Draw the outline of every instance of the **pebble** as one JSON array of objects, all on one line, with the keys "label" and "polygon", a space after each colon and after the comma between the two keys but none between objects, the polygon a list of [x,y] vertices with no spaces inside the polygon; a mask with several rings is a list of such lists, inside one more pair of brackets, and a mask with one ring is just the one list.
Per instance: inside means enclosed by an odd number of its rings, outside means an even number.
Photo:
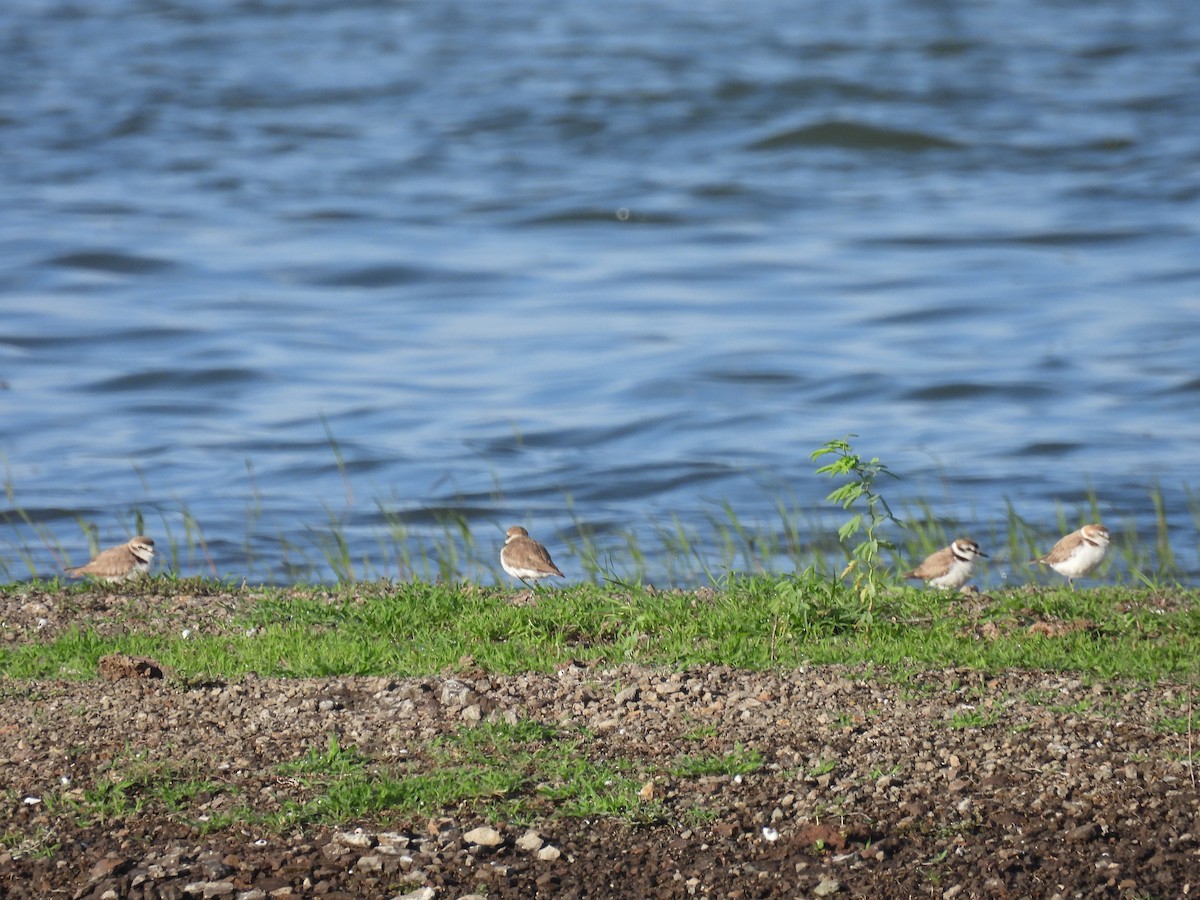
[{"label": "pebble", "polygon": [[375,843],[375,838],[371,835],[358,830],[353,832],[341,832],[334,835],[334,841],[346,847],[363,849],[372,847]]},{"label": "pebble", "polygon": [[502,835],[492,827],[485,826],[475,828],[463,834],[463,838],[467,841],[482,846],[494,847],[502,844],[504,840]]},{"label": "pebble", "polygon": [[1065,833],[1065,840],[1069,842],[1084,842],[1092,840],[1096,836],[1098,829],[1094,823],[1087,823],[1071,829]]},{"label": "pebble", "polygon": [[530,830],[516,840],[516,846],[521,849],[530,852],[534,852],[541,849],[545,843],[543,838],[536,831]]}]

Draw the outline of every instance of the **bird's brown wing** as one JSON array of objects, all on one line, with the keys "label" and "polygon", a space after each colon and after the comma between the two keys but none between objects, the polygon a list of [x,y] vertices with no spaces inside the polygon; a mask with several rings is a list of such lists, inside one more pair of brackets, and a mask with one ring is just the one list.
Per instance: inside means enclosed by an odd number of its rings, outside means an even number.
[{"label": "bird's brown wing", "polygon": [[134,556],[126,544],[118,547],[108,549],[100,553],[86,565],[66,570],[72,574],[77,576],[84,575],[93,575],[99,577],[115,577],[126,574],[136,562]]},{"label": "bird's brown wing", "polygon": [[1079,532],[1075,532],[1060,539],[1047,554],[1032,561],[1035,562],[1050,565],[1061,562],[1069,558],[1078,545],[1084,540]]},{"label": "bird's brown wing", "polygon": [[554,563],[550,555],[544,546],[536,541],[530,540],[528,548],[531,558],[536,561],[536,567],[563,577],[563,574]]},{"label": "bird's brown wing", "polygon": [[947,547],[932,554],[928,557],[915,569],[903,577],[927,580],[943,573],[953,561],[953,552],[951,548]]}]

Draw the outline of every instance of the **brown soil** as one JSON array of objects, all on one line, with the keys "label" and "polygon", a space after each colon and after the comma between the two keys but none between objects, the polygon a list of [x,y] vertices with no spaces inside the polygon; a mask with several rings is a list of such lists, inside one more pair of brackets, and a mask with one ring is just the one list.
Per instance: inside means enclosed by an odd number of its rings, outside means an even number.
[{"label": "brown soil", "polygon": [[[1200,795],[1191,769],[1192,735],[1160,724],[1187,714],[1190,695],[1186,687],[1089,684],[1059,673],[1013,672],[991,677],[965,671],[878,674],[829,666],[758,674],[716,666],[680,672],[629,667],[604,671],[567,660],[557,673],[497,676],[470,668],[429,678],[242,679],[198,685],[157,677],[152,659],[106,662],[106,678],[83,682],[0,682],[0,796],[5,818],[0,856],[0,896],[93,898],[286,897],[364,898],[699,897],[1176,897],[1200,889]],[[282,775],[280,765],[328,744],[330,734],[382,765],[418,765],[431,740],[489,720],[542,722],[594,735],[588,753],[630,761],[647,783],[642,796],[665,811],[659,822],[642,825],[564,817],[551,810],[531,827],[487,820],[465,808],[422,819],[354,820],[282,833],[242,821],[205,834],[195,824],[241,803],[265,813],[308,798],[303,780]],[[134,761],[211,781],[219,787],[193,798],[185,813],[169,813],[157,801],[101,824],[81,825],[71,804]],[[111,603],[24,596],[0,599],[5,641],[25,642],[59,629],[65,604],[76,623],[111,612]],[[763,765],[749,775],[674,776],[665,773],[680,757],[729,753],[739,747],[759,752]]]}]

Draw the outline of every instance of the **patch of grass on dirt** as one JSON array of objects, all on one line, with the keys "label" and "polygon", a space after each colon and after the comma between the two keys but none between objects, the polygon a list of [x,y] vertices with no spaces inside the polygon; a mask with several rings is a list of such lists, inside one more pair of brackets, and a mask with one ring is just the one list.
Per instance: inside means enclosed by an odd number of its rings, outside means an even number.
[{"label": "patch of grass on dirt", "polygon": [[435,746],[435,758],[445,765],[501,766],[508,771],[520,774],[523,786],[532,793],[520,802],[507,804],[504,814],[515,821],[533,821],[539,813],[554,811],[564,816],[612,818],[631,824],[639,824],[661,820],[665,814],[661,805],[641,798],[640,792],[644,785],[646,765],[626,760],[613,762],[592,758],[589,751],[594,739],[585,730],[569,733],[550,725],[527,721],[514,724],[486,723],[461,731]]},{"label": "patch of grass on dirt", "polygon": [[[633,826],[665,821],[670,814],[662,802],[645,793],[647,784],[661,768],[645,759],[606,760],[594,756],[594,738],[584,730],[565,731],[555,726],[528,721],[514,724],[484,723],[431,742],[399,765],[375,760],[331,735],[325,748],[315,746],[299,759],[278,766],[275,785],[265,798],[256,793],[242,798],[168,760],[151,760],[145,753],[117,760],[95,774],[92,783],[66,789],[46,799],[50,809],[82,826],[106,825],[148,814],[166,814],[206,832],[249,822],[277,831],[309,824],[340,824],[368,819],[426,817],[470,811],[494,820],[528,824],[552,816],[613,819]],[[761,764],[757,754],[740,751],[707,764],[714,771],[753,771]],[[673,774],[683,778],[702,774],[697,764]]]},{"label": "patch of grass on dirt", "polygon": [[1155,730],[1161,733],[1187,734],[1196,732],[1198,724],[1193,716],[1186,715],[1178,717],[1163,717],[1155,722]]},{"label": "patch of grass on dirt", "polygon": [[183,814],[193,809],[200,802],[206,802],[224,790],[219,784],[184,769],[172,760],[153,760],[144,752],[129,758],[118,758],[98,772],[90,785],[67,788],[45,799],[49,807],[74,818],[77,824],[85,827],[94,824],[105,825],[139,815],[150,809],[171,814]]},{"label": "patch of grass on dirt", "polygon": [[1002,713],[998,710],[991,710],[971,709],[969,710],[961,710],[953,715],[949,721],[949,727],[956,729],[985,728],[998,722]]},{"label": "patch of grass on dirt", "polygon": [[691,755],[680,757],[667,771],[672,775],[680,777],[697,777],[707,775],[745,775],[758,771],[763,765],[762,755],[757,750],[744,748],[740,744],[727,754]]},{"label": "patch of grass on dirt", "polygon": [[60,846],[56,833],[52,828],[40,827],[31,832],[21,828],[10,828],[0,836],[0,846],[4,847],[13,859],[25,857],[40,859],[52,859]]},{"label": "patch of grass on dirt", "polygon": [[1200,646],[1200,591],[1176,589],[1164,604],[1161,591],[1129,588],[1018,590],[992,596],[953,596],[901,587],[866,603],[839,583],[808,571],[794,576],[729,579],[721,591],[661,592],[646,588],[579,586],[541,591],[535,605],[515,605],[506,591],[469,585],[371,583],[337,588],[227,589],[212,596],[173,592],[169,584],[141,586],[143,602],[131,605],[105,593],[91,600],[103,605],[104,625],[66,624],[48,640],[14,640],[0,650],[0,674],[13,678],[92,678],[102,655],[116,652],[153,658],[182,678],[244,676],[429,675],[445,670],[469,654],[475,666],[498,673],[550,671],[572,657],[609,665],[629,663],[680,668],[712,663],[753,670],[826,663],[871,664],[891,669],[953,666],[993,672],[1015,667],[1151,680],[1192,674]]}]

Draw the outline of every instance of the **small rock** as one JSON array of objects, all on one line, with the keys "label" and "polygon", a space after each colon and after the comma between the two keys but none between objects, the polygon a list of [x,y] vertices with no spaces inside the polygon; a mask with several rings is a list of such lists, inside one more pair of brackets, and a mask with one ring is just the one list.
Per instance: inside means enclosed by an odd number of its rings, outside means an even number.
[{"label": "small rock", "polygon": [[426,886],[406,894],[396,896],[391,900],[432,900],[436,895],[436,889]]},{"label": "small rock", "polygon": [[455,824],[453,819],[449,817],[436,817],[430,819],[427,825],[427,832],[432,836],[439,836],[447,834],[455,829]]},{"label": "small rock", "polygon": [[373,855],[365,855],[359,858],[355,866],[355,872],[378,872],[382,870],[382,856],[371,854]]},{"label": "small rock", "polygon": [[374,848],[377,853],[390,856],[401,856],[409,846],[409,839],[403,835],[384,833],[377,836],[379,841],[378,846]]},{"label": "small rock", "polygon": [[90,879],[94,882],[123,872],[129,865],[129,860],[116,857],[106,857],[95,864],[89,873]]},{"label": "small rock", "polygon": [[624,705],[636,699],[639,693],[639,688],[636,686],[630,686],[618,692],[615,698],[615,703],[619,706]]},{"label": "small rock", "polygon": [[535,831],[529,830],[516,841],[516,846],[521,849],[530,852],[534,852],[541,849],[544,845],[544,839]]},{"label": "small rock", "polygon": [[1092,840],[1096,836],[1097,828],[1094,823],[1087,823],[1067,831],[1065,835],[1065,840],[1069,842],[1084,842]]},{"label": "small rock", "polygon": [[440,695],[441,703],[448,706],[463,706],[470,691],[469,687],[457,679],[452,678],[443,683],[442,690]]},{"label": "small rock", "polygon": [[951,900],[963,891],[963,886],[961,885],[955,885],[944,891],[941,896],[942,896],[943,900]]},{"label": "small rock", "polygon": [[561,851],[557,848],[553,846],[543,846],[537,853],[537,858],[541,861],[553,861],[558,859],[561,855]]},{"label": "small rock", "polygon": [[492,847],[497,846],[503,843],[503,836],[497,831],[490,827],[484,826],[476,828],[464,833],[463,838],[467,841],[478,845]]},{"label": "small rock", "polygon": [[344,832],[335,834],[333,840],[342,846],[361,849],[366,849],[374,846],[374,839],[372,835],[358,831],[353,832]]},{"label": "small rock", "polygon": [[833,879],[823,878],[813,892],[815,896],[822,897],[830,896],[839,891],[841,887],[840,882]]}]

